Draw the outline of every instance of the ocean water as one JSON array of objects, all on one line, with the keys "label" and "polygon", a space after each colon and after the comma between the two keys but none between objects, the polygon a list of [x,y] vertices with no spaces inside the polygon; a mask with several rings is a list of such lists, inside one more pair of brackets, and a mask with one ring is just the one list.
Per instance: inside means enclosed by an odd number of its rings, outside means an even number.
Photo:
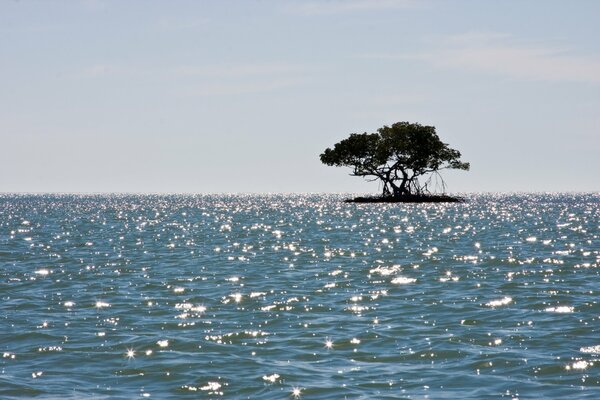
[{"label": "ocean water", "polygon": [[344,204],[340,195],[171,196],[138,195],[0,195],[0,398],[56,399],[207,398],[242,399],[359,399],[600,398],[600,194],[524,194],[516,195],[472,195],[462,204]]}]

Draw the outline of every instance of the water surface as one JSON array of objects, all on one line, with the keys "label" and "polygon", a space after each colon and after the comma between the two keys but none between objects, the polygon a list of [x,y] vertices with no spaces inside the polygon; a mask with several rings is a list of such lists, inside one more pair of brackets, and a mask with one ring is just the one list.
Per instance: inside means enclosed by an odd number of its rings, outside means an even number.
[{"label": "water surface", "polygon": [[543,194],[537,195],[473,195],[463,204],[344,204],[341,196],[310,195],[268,196],[1,195],[0,209],[0,398],[262,398],[350,399],[495,398],[600,398],[600,308],[598,304],[600,253],[600,194]]}]

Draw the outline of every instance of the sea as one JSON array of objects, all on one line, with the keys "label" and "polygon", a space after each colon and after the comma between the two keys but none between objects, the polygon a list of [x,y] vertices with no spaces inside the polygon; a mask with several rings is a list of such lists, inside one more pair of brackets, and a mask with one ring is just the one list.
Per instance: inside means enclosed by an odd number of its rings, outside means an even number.
[{"label": "sea", "polygon": [[352,195],[44,195],[0,194],[0,399],[75,399],[473,399],[600,399],[600,193],[518,193],[514,194],[466,194],[464,203],[434,204],[349,204],[342,201]]}]

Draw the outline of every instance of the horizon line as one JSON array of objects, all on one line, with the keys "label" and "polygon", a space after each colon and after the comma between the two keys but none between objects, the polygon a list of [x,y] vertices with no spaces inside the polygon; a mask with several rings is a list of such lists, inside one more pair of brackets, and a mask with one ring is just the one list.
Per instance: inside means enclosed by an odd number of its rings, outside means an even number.
[{"label": "horizon line", "polygon": [[[0,196],[13,195],[76,195],[80,196],[93,195],[172,195],[221,196],[227,195],[232,196],[265,195],[368,195],[377,196],[377,193],[369,192],[347,192],[343,191],[339,192],[263,192],[184,192],[156,192],[150,191],[146,192],[106,191],[84,191],[80,192],[70,191],[53,191],[49,192],[41,191],[22,191],[6,192],[0,191]],[[588,191],[574,190],[553,191],[549,190],[521,191],[493,191],[463,192],[431,193],[433,194],[462,195],[478,195],[501,194],[513,194],[517,195],[522,194],[600,194],[600,190],[592,190]]]}]

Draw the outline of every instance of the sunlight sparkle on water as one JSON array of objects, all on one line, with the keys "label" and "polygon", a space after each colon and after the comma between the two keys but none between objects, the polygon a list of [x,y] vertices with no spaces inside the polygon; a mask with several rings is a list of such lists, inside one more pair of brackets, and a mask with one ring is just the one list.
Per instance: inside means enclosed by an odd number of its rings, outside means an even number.
[{"label": "sunlight sparkle on water", "polygon": [[369,271],[372,275],[376,273],[381,275],[382,276],[388,276],[393,274],[401,270],[401,266],[399,265],[395,265],[387,267],[383,266],[378,266],[375,268],[370,269]]},{"label": "sunlight sparkle on water", "polygon": [[545,309],[546,312],[563,313],[570,313],[574,312],[574,307],[570,306],[558,306],[556,307],[549,307]]},{"label": "sunlight sparkle on water", "polygon": [[201,389],[199,390],[206,391],[210,394],[223,395],[223,391],[220,391],[220,390],[222,386],[219,382],[212,381],[208,382],[207,383],[207,384],[199,388]]},{"label": "sunlight sparkle on water", "polygon": [[493,300],[487,303],[486,302],[486,306],[493,307],[497,307],[510,304],[512,302],[512,298],[507,296],[504,297],[500,299],[494,300]]},{"label": "sunlight sparkle on water", "polygon": [[600,345],[596,345],[594,346],[582,347],[580,348],[580,352],[594,354],[600,354]]},{"label": "sunlight sparkle on water", "polygon": [[593,366],[593,362],[589,362],[584,360],[580,360],[575,362],[574,362],[570,365],[568,365],[564,368],[567,370],[573,369],[578,370],[582,370],[586,369],[590,366]]},{"label": "sunlight sparkle on water", "polygon": [[50,271],[47,269],[38,269],[40,270],[36,270],[35,273],[36,274],[44,276],[46,276],[50,274]]},{"label": "sunlight sparkle on water", "polygon": [[597,281],[600,277],[600,194],[470,195],[460,204],[428,204],[360,205],[344,203],[345,195],[186,195],[13,196],[0,193],[0,291],[1,341],[0,398],[38,396],[44,398],[156,398],[184,397],[336,400],[346,398],[518,398],[600,398],[600,349]]},{"label": "sunlight sparkle on water", "polygon": [[135,358],[135,352],[132,348],[128,348],[126,352],[126,356],[128,359],[132,359]]},{"label": "sunlight sparkle on water", "polygon": [[391,281],[392,284],[407,284],[416,282],[416,280],[415,278],[411,278],[400,276],[399,277],[393,278]]},{"label": "sunlight sparkle on water", "polygon": [[262,379],[271,383],[275,383],[280,377],[280,375],[276,373],[269,375],[264,375],[262,378]]},{"label": "sunlight sparkle on water", "polygon": [[234,293],[230,295],[231,299],[232,297],[236,303],[240,303],[242,301],[242,297],[243,297],[241,293]]}]

